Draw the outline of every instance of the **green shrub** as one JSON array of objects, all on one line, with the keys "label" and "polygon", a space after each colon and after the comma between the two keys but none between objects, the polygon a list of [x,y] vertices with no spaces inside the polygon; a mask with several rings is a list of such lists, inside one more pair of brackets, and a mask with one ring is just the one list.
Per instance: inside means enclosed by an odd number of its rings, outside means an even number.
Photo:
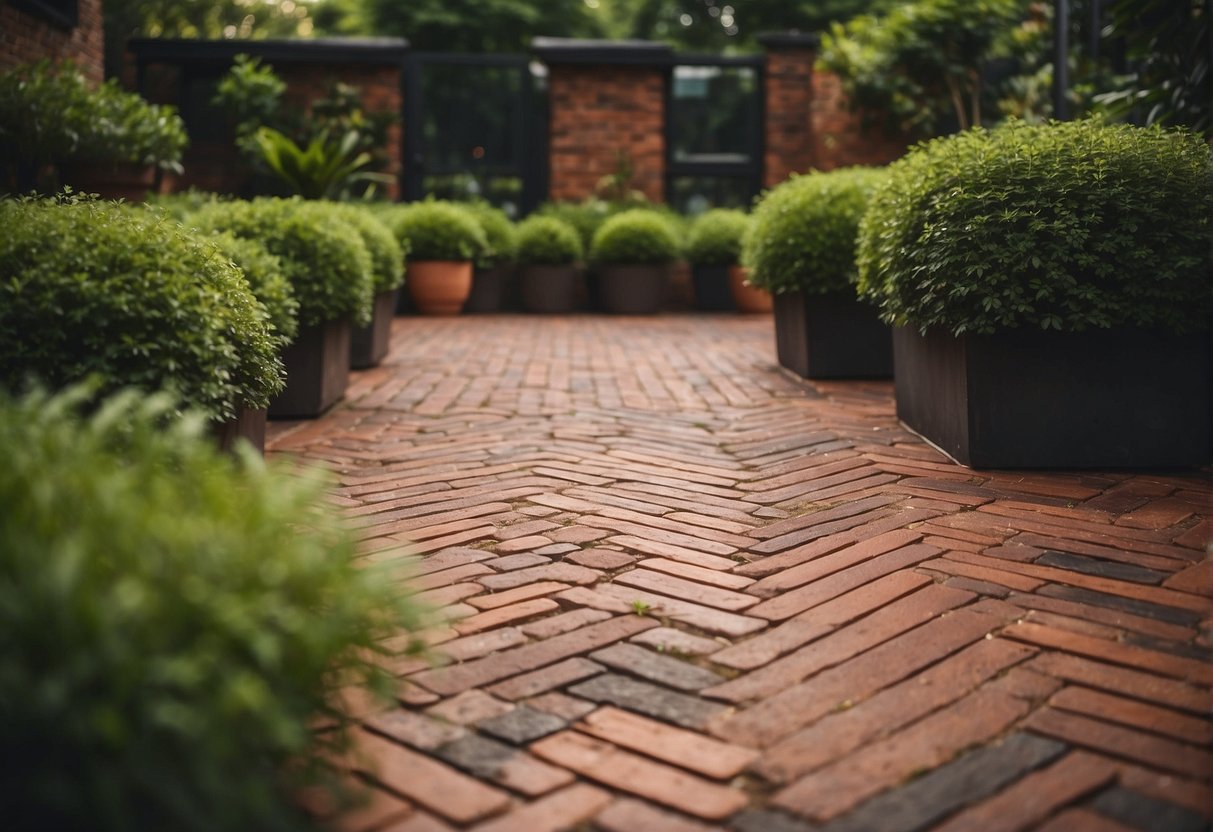
[{"label": "green shrub", "polygon": [[145,207],[153,208],[162,212],[178,222],[186,223],[193,214],[205,206],[217,202],[231,201],[229,196],[196,189],[192,187],[187,190],[169,194],[148,193],[142,203]]},{"label": "green shrub", "polygon": [[358,204],[344,203],[333,203],[332,206],[342,218],[357,230],[370,256],[375,294],[394,290],[403,284],[405,255],[401,245],[385,223],[372,212]]},{"label": "green shrub", "polygon": [[525,265],[571,265],[581,259],[583,252],[581,239],[576,230],[564,221],[552,216],[536,216],[528,218],[519,224],[517,231],[518,242],[517,257],[519,263]]},{"label": "green shrub", "polygon": [[253,294],[266,308],[269,321],[282,346],[289,345],[297,335],[298,325],[298,304],[294,298],[290,284],[284,273],[281,259],[270,253],[259,241],[238,237],[224,231],[208,239],[241,270]]},{"label": "green shrub", "polygon": [[31,376],[56,387],[99,373],[105,390],[131,386],[151,391],[171,385],[188,404],[202,409],[219,421],[234,417],[240,404],[262,408],[282,387],[282,368],[265,307],[255,299],[239,270],[217,250],[163,217],[93,201],[58,204],[45,200],[0,201],[0,343],[0,385],[17,389]]},{"label": "green shrub", "polygon": [[299,305],[298,322],[303,326],[318,325],[327,321],[349,318],[358,326],[369,324],[373,299],[373,283],[370,257],[359,235],[346,223],[336,220],[318,204],[294,199],[263,199],[246,202],[218,203],[206,206],[193,215],[191,222],[204,231],[228,231],[237,236],[258,241],[270,252],[278,257]]},{"label": "green shrub", "polygon": [[632,209],[610,217],[595,233],[590,250],[590,260],[595,263],[641,265],[646,264],[664,264],[674,262],[679,256],[678,236],[667,218],[660,213],[649,209]]},{"label": "green shrub", "polygon": [[465,261],[479,259],[488,248],[486,236],[479,223],[463,206],[441,201],[429,200],[405,206],[395,212],[393,230],[399,240],[407,245],[411,259],[417,261],[443,260],[448,261]]},{"label": "green shrub", "polygon": [[588,251],[595,233],[605,220],[626,209],[619,206],[597,199],[592,198],[579,203],[571,202],[547,202],[534,211],[534,215],[559,219],[574,228],[580,236],[583,251]]},{"label": "green shrub", "polygon": [[21,400],[0,399],[0,646],[0,755],[11,762],[0,785],[6,828],[17,830],[294,830],[309,828],[290,799],[298,788],[327,781],[318,756],[340,753],[344,731],[314,731],[316,718],[345,723],[334,704],[339,687],[365,681],[382,690],[385,675],[371,661],[387,652],[382,640],[419,626],[419,612],[392,576],[354,564],[355,540],[326,503],[324,481],[295,469],[266,467],[249,453],[238,460],[215,450],[198,417],[173,419],[169,397],[126,393],[106,401],[88,418],[77,413],[78,392],[50,397],[38,391]]},{"label": "green shrub", "polygon": [[1082,121],[1034,126],[1014,123],[994,131],[977,130],[922,144],[890,168],[889,182],[875,193],[861,227],[859,250],[860,290],[881,306],[886,320],[926,328],[939,327],[960,335],[1020,327],[1068,330],[1126,325],[1184,331],[1208,326],[1212,200],[1209,147],[1192,134]]},{"label": "green shrub", "polygon": [[517,254],[517,231],[504,212],[485,202],[473,202],[462,206],[473,215],[480,225],[485,235],[487,246],[485,251],[477,260],[477,266],[484,268],[490,268],[515,262]]},{"label": "green shrub", "polygon": [[743,211],[728,209],[712,209],[695,218],[689,225],[686,241],[686,258],[691,264],[707,266],[727,266],[739,263],[743,239],[750,224],[750,219]]},{"label": "green shrub", "polygon": [[743,261],[750,270],[749,280],[752,284],[776,293],[800,290],[811,294],[850,290],[857,278],[855,254],[858,228],[871,195],[887,175],[883,169],[847,168],[824,173],[795,176],[766,193],[755,209],[753,226],[743,248]]}]

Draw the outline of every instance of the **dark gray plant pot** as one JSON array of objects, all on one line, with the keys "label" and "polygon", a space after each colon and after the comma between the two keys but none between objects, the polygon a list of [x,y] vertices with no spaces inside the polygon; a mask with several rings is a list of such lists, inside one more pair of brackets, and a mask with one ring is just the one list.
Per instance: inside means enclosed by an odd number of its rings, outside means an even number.
[{"label": "dark gray plant pot", "polygon": [[693,265],[691,271],[696,307],[704,311],[736,311],[729,285],[729,266]]},{"label": "dark gray plant pot", "polygon": [[487,269],[474,269],[472,290],[463,308],[463,314],[491,314],[501,311],[504,285],[513,267],[501,265]]},{"label": "dark gray plant pot", "polygon": [[890,328],[879,319],[876,308],[859,300],[852,291],[812,294],[796,291],[774,295],[774,312],[777,354],[780,364],[805,378],[818,379],[859,378],[887,378],[893,375],[892,341]]},{"label": "dark gray plant pot", "polygon": [[350,361],[350,325],[346,319],[302,328],[294,343],[285,350],[282,357],[287,373],[286,389],[270,403],[268,414],[271,419],[300,418],[313,418],[322,414],[343,397],[348,382]]},{"label": "dark gray plant pot", "polygon": [[238,439],[244,439],[260,454],[264,454],[267,420],[267,412],[265,408],[253,409],[241,405],[235,419],[226,422],[216,423],[213,427],[213,433],[221,449],[230,452]]},{"label": "dark gray plant pot", "polygon": [[528,312],[550,314],[567,314],[576,310],[579,292],[580,271],[576,265],[528,265],[520,269],[520,291],[523,309]]},{"label": "dark gray plant pot", "polygon": [[359,369],[377,366],[388,353],[390,346],[391,325],[397,306],[400,288],[377,293],[374,298],[372,322],[366,327],[351,327],[350,360],[350,368]]},{"label": "dark gray plant pot", "polygon": [[666,293],[668,278],[668,265],[601,265],[599,269],[599,291],[604,311],[615,314],[640,315],[655,314],[660,311],[662,301]]},{"label": "dark gray plant pot", "polygon": [[1213,413],[1209,333],[1181,336],[1135,329],[1102,330],[1073,333],[1016,330],[957,338],[939,330],[922,335],[912,327],[894,330],[895,385],[898,417],[907,425],[963,464],[976,468],[1158,468],[1203,466],[1213,458],[1210,436]]}]

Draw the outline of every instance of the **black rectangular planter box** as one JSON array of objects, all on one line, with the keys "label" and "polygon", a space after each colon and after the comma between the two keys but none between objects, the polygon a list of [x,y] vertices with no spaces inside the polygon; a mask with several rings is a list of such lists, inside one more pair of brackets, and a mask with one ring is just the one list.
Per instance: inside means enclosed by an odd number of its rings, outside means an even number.
[{"label": "black rectangular planter box", "polygon": [[339,320],[301,328],[295,342],[285,350],[282,357],[287,373],[287,381],[285,390],[270,403],[268,414],[270,418],[310,418],[318,416],[342,398],[348,382],[350,359],[350,326],[347,320]]},{"label": "black rectangular planter box", "polygon": [[1012,330],[992,335],[953,336],[945,332],[898,328],[894,333],[897,415],[904,423],[958,461],[975,468],[1158,468],[1202,466],[1210,462],[1213,394],[1209,333],[1180,336],[1130,329],[1061,333],[1036,330]]},{"label": "black rectangular planter box", "polygon": [[893,372],[891,328],[879,319],[876,308],[859,300],[852,291],[812,294],[796,291],[774,295],[774,306],[777,355],[781,365],[803,377],[813,379],[868,378],[888,378]]},{"label": "black rectangular planter box", "polygon": [[355,327],[351,329],[350,364],[352,368],[359,369],[377,366],[388,353],[390,346],[391,325],[395,314],[400,289],[378,292],[374,298],[372,322],[366,327]]},{"label": "black rectangular planter box", "polygon": [[736,311],[729,285],[729,265],[710,266],[706,265],[693,265],[691,271],[695,302],[698,309],[705,311]]},{"label": "black rectangular planter box", "polygon": [[267,422],[267,412],[264,408],[256,409],[240,406],[236,418],[230,421],[214,424],[213,433],[221,449],[225,451],[230,451],[238,439],[246,439],[259,454],[264,454]]}]

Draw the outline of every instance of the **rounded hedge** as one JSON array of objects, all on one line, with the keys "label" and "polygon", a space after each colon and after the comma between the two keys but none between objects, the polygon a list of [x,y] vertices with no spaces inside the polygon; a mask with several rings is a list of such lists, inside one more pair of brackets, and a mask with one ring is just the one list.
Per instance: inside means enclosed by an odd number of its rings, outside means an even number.
[{"label": "rounded hedge", "polygon": [[566,222],[551,216],[531,216],[518,225],[517,232],[518,243],[517,250],[517,261],[523,265],[568,265],[577,262],[583,255],[582,240],[576,229]]},{"label": "rounded hedge", "polygon": [[428,200],[405,206],[393,214],[393,232],[408,248],[410,258],[415,261],[466,261],[479,259],[488,249],[488,243],[482,227],[465,207],[444,201]]},{"label": "rounded hedge", "polygon": [[223,254],[241,270],[253,294],[265,306],[272,329],[283,347],[292,342],[297,334],[298,324],[297,320],[298,306],[289,283],[283,271],[281,259],[272,254],[258,241],[238,237],[226,232],[216,234],[209,239]]},{"label": "rounded hedge", "polygon": [[857,279],[856,242],[859,225],[872,194],[887,175],[883,169],[857,167],[793,177],[766,193],[755,208],[752,227],[743,247],[742,260],[750,270],[749,283],[775,293],[801,291],[812,294],[851,290]]},{"label": "rounded hedge", "polygon": [[261,199],[250,202],[216,203],[202,207],[191,217],[191,222],[203,231],[228,231],[239,237],[256,240],[280,259],[299,306],[299,323],[303,326],[318,325],[328,321],[349,318],[356,326],[364,326],[370,322],[374,290],[370,257],[359,235],[347,224],[338,220],[322,205],[295,199]]},{"label": "rounded hedge", "polygon": [[342,203],[330,203],[331,208],[337,211],[341,218],[356,229],[367,251],[371,261],[374,293],[388,292],[399,288],[404,282],[405,253],[400,243],[385,223],[373,213],[359,205]]},{"label": "rounded hedge", "polygon": [[419,627],[419,612],[392,574],[356,564],[355,538],[324,500],[325,482],[297,469],[267,467],[250,453],[237,459],[216,450],[197,415],[173,420],[169,397],[129,392],[106,401],[88,418],[78,414],[79,391],[52,397],[38,391],[19,401],[0,396],[0,543],[0,756],[12,761],[0,786],[7,828],[73,830],[173,829],[218,832],[310,829],[292,799],[302,787],[324,782],[320,760],[342,753],[346,731],[315,731],[316,719],[349,723],[334,704],[343,685],[390,683],[374,661],[387,653],[384,640]]},{"label": "rounded hedge", "polygon": [[742,244],[751,220],[743,211],[732,209],[712,209],[693,219],[688,228],[685,250],[686,259],[693,265],[710,266],[727,266],[740,263]]},{"label": "rounded hedge", "polygon": [[1122,325],[1183,331],[1208,327],[1213,203],[1209,148],[1197,135],[1081,121],[1032,126],[1016,122],[992,131],[976,130],[922,144],[890,168],[889,181],[875,194],[860,229],[859,256],[860,292],[880,305],[886,321],[947,330],[957,335],[1023,327],[1073,331]]},{"label": "rounded hedge", "polygon": [[487,246],[481,256],[477,258],[477,265],[483,268],[490,268],[515,262],[517,254],[517,235],[515,227],[503,211],[485,202],[472,202],[464,206],[476,219],[485,235]]},{"label": "rounded hedge", "polygon": [[592,262],[606,264],[649,265],[670,263],[678,259],[680,247],[677,234],[666,217],[660,213],[649,209],[631,209],[611,217],[595,232],[590,248],[589,256]]},{"label": "rounded hedge", "polygon": [[104,391],[128,386],[150,391],[170,386],[188,403],[220,421],[234,418],[241,404],[260,409],[283,388],[283,369],[266,308],[255,298],[241,272],[218,249],[161,216],[94,201],[68,202],[21,200],[0,202],[0,308],[0,384],[15,390],[32,377],[56,387],[98,374]]}]

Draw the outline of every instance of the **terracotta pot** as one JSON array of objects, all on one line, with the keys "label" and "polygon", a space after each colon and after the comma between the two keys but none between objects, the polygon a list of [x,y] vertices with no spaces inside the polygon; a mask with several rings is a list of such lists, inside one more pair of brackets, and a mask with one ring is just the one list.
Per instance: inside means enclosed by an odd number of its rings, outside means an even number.
[{"label": "terracotta pot", "polygon": [[431,315],[458,315],[472,290],[473,266],[470,261],[411,261],[407,267],[406,284],[413,302],[419,312]]},{"label": "terracotta pot", "polygon": [[80,192],[97,194],[104,199],[123,199],[129,202],[143,202],[148,194],[156,189],[156,171],[154,166],[129,163],[74,163],[61,166],[60,172],[63,182]]},{"label": "terracotta pot", "polygon": [[748,275],[748,269],[742,266],[734,265],[729,267],[729,284],[734,303],[738,311],[744,313],[770,313],[773,309],[773,298],[769,292],[750,286],[746,282]]}]

